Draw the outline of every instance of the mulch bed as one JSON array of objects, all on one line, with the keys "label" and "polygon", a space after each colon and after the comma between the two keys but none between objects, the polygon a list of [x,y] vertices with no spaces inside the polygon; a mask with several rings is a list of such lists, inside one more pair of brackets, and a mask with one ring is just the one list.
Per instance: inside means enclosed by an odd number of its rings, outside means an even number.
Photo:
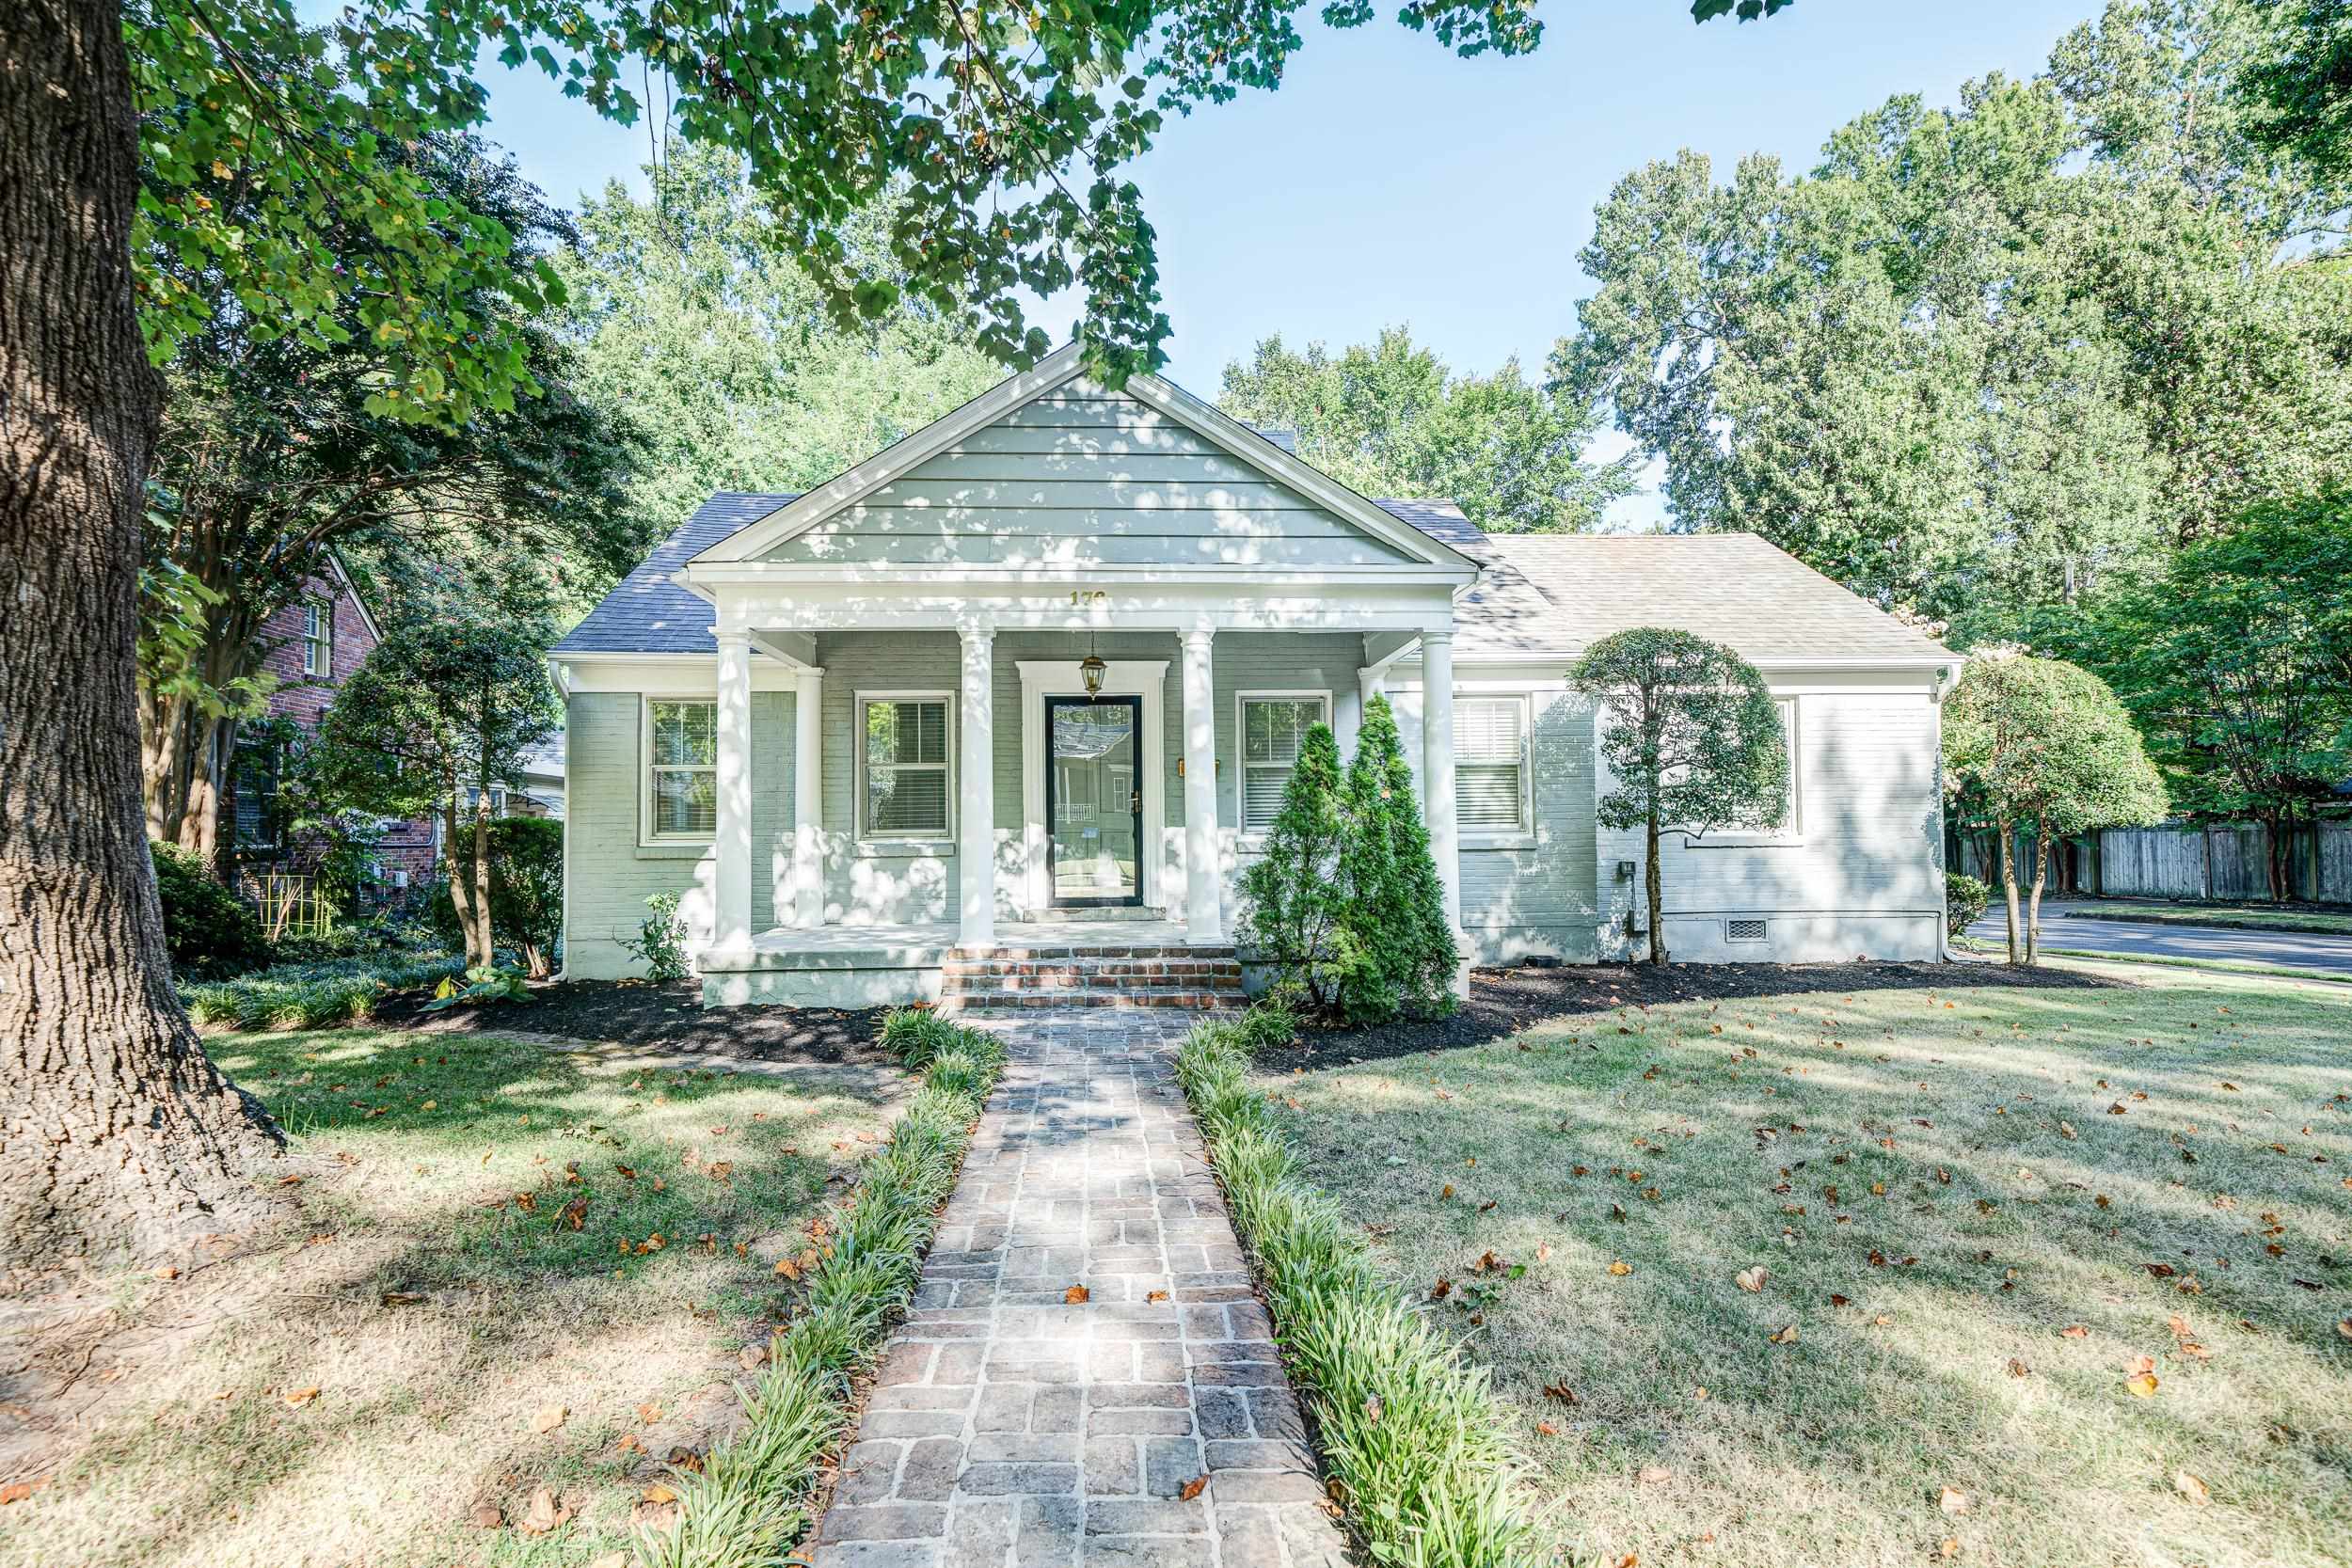
[{"label": "mulch bed", "polygon": [[762,1006],[703,1008],[698,980],[658,986],[642,982],[581,980],[535,987],[531,1001],[424,1012],[430,995],[421,992],[386,998],[371,1022],[373,1026],[453,1033],[519,1033],[655,1047],[675,1053],[700,1053],[787,1064],[888,1064],[895,1060],[878,1042],[883,1008],[829,1009]]},{"label": "mulch bed", "polygon": [[1274,1059],[1283,1066],[1328,1066],[1350,1060],[1379,1060],[1430,1051],[1465,1048],[1506,1037],[1549,1018],[1628,1006],[1725,1000],[1795,993],[1895,989],[1931,990],[1984,985],[2045,989],[2106,989],[2123,983],[2061,968],[2010,969],[1980,963],[1847,962],[1813,964],[1672,965],[1662,970],[1649,965],[1573,965],[1473,970],[1469,999],[1449,1017],[1359,1029],[1307,1029],[1296,1047],[1279,1051]]}]

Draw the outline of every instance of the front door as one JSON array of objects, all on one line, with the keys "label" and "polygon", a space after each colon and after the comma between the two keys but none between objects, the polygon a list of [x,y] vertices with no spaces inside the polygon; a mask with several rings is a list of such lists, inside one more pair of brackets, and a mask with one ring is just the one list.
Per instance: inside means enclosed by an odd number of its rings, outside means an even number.
[{"label": "front door", "polygon": [[1048,697],[1044,715],[1049,752],[1045,783],[1049,866],[1053,902],[1057,907],[1141,904],[1142,784],[1139,768],[1140,697]]}]

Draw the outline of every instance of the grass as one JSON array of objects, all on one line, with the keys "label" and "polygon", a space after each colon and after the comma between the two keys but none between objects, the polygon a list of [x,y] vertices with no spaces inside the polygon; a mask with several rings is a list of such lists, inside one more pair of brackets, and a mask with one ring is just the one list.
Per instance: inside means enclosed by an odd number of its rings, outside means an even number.
[{"label": "grass", "polygon": [[[808,1228],[882,1148],[898,1085],[868,1070],[810,1068],[789,1076],[642,1069],[589,1052],[555,1052],[487,1036],[446,1040],[347,1028],[330,1033],[215,1037],[211,1049],[228,1070],[266,1101],[292,1136],[299,1215],[263,1252],[125,1287],[119,1312],[90,1342],[85,1386],[102,1393],[93,1425],[49,1487],[0,1512],[0,1563],[85,1568],[366,1562],[385,1568],[584,1563],[628,1545],[641,1487],[675,1445],[698,1449],[731,1424],[739,1345],[758,1344],[802,1296],[771,1265],[808,1247]],[[560,1529],[533,1536],[517,1528],[540,1487],[573,1514]],[[477,1507],[501,1511],[497,1528],[475,1523]]]},{"label": "grass", "polygon": [[199,1025],[225,1025],[240,1030],[319,1028],[369,1020],[380,999],[393,991],[436,985],[444,978],[463,975],[466,966],[462,958],[391,952],[281,965],[230,980],[190,984],[180,989],[193,1019]]},{"label": "grass", "polygon": [[1484,1372],[1462,1363],[1450,1340],[1377,1275],[1359,1234],[1327,1197],[1302,1182],[1272,1101],[1247,1080],[1250,1050],[1293,1033],[1288,1014],[1263,1007],[1241,1021],[1206,1022],[1195,1026],[1179,1052],[1176,1071],[1201,1128],[1239,1234],[1248,1248],[1288,1366],[1306,1402],[1327,1472],[1371,1560],[1433,1568],[1507,1568],[1533,1563],[1530,1525],[1517,1504],[1501,1415]]},{"label": "grass", "polygon": [[[2058,1568],[2189,1562],[2310,1564],[2352,1562],[2352,1338],[2337,1327],[2352,1302],[2352,997],[2233,977],[2146,969],[2134,986],[1810,993],[1579,1014],[1490,1045],[1295,1075],[1261,1070],[1312,1180],[1369,1231],[1382,1277],[1430,1307],[1492,1377],[1550,1542],[1586,1560],[1790,1568],[1955,1561]],[[2158,1381],[2148,1398],[2134,1391],[2142,1357]]]},{"label": "grass", "polygon": [[2352,913],[2334,913],[2304,907],[2254,904],[2206,904],[2112,899],[2070,905],[2068,913],[2084,918],[2270,931],[2352,936]]}]

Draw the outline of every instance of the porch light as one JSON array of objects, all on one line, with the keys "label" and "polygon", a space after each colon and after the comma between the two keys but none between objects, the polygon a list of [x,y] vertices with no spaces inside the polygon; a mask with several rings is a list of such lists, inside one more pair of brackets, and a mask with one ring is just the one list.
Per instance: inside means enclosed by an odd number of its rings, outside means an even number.
[{"label": "porch light", "polygon": [[1079,668],[1086,692],[1090,697],[1099,695],[1107,668],[1106,664],[1097,654],[1089,653],[1087,658],[1082,661]]}]

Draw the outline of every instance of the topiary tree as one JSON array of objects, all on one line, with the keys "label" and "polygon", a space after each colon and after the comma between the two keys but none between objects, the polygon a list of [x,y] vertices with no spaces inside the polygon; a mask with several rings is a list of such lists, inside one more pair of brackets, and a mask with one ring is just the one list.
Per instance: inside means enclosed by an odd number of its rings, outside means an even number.
[{"label": "topiary tree", "polygon": [[1454,1006],[1453,981],[1460,959],[1414,784],[1389,702],[1376,695],[1368,704],[1345,784],[1346,831],[1339,868],[1345,926],[1362,960],[1342,977],[1341,1010],[1352,1022],[1376,1023],[1404,1012],[1442,1016]]},{"label": "topiary tree", "polygon": [[[493,930],[520,950],[531,978],[548,978],[562,920],[564,823],[551,818],[514,816],[496,819],[489,824],[488,916]],[[452,942],[463,945],[467,936],[447,884],[436,887],[431,908],[434,924]],[[469,888],[477,882],[473,835],[461,835],[456,844],[454,885]]]},{"label": "topiary tree", "polygon": [[1733,650],[1683,630],[1640,626],[1605,638],[1589,648],[1567,673],[1574,689],[1598,697],[1609,719],[1597,744],[1618,784],[1597,803],[1597,819],[1611,830],[1644,829],[1651,962],[1670,962],[1662,923],[1661,835],[1670,831],[1694,837],[1722,828],[1776,829],[1786,818],[1790,764],[1778,708],[1762,675]]},{"label": "topiary tree", "polygon": [[1240,884],[1246,906],[1240,929],[1262,956],[1283,970],[1285,987],[1302,988],[1317,1011],[1332,1011],[1364,956],[1355,945],[1339,879],[1349,828],[1337,743],[1328,726],[1317,723],[1307,730],[1262,857],[1244,872]]},{"label": "topiary tree", "polygon": [[[2156,822],[2168,812],[2167,790],[2124,707],[2100,677],[2065,661],[2000,651],[1971,657],[1944,708],[1943,728],[1947,791],[1973,791],[1995,829],[2008,920],[2008,962],[2028,966],[2038,960],[2039,915],[2052,839],[2108,827]],[[2035,867],[2026,918],[2021,927],[2014,847],[2014,828],[2029,821],[2035,832]]]}]

